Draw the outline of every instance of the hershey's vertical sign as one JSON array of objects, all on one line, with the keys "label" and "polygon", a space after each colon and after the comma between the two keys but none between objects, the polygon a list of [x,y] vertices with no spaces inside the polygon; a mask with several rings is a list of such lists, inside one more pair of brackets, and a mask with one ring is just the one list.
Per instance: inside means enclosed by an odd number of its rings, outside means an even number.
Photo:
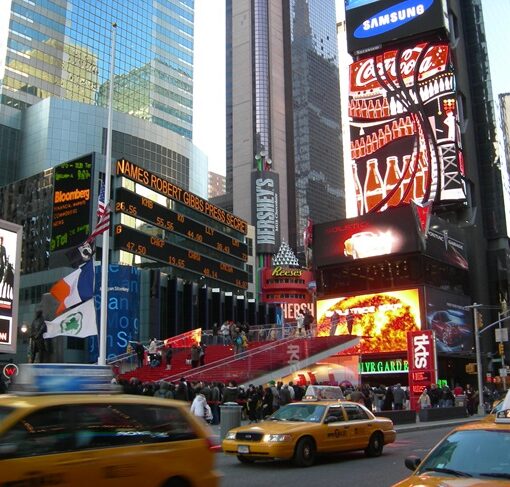
[{"label": "hershey's vertical sign", "polygon": [[279,205],[279,178],[277,173],[269,171],[256,171],[252,173],[252,193],[254,201],[252,205],[253,211],[253,221],[256,228],[256,249],[257,253],[265,253],[272,254],[277,252],[280,242]]}]

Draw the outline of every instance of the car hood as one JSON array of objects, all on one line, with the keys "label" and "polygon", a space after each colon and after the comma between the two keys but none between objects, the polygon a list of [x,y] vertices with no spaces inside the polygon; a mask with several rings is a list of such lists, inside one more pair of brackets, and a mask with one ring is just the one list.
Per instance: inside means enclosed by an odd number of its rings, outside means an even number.
[{"label": "car hood", "polygon": [[487,479],[459,478],[445,477],[436,475],[432,476],[428,475],[423,475],[419,476],[413,476],[399,483],[394,485],[394,487],[500,487],[503,485],[508,485],[506,480],[498,479]]},{"label": "car hood", "polygon": [[319,423],[284,421],[265,421],[265,422],[257,424],[238,427],[230,430],[236,432],[245,432],[270,434],[288,433],[303,430],[309,430],[319,426]]}]

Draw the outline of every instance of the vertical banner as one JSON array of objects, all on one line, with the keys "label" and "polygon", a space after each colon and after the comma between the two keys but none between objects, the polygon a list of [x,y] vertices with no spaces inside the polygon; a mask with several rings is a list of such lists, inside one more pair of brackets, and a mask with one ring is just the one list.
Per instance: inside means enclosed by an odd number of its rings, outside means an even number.
[{"label": "vertical banner", "polygon": [[[139,339],[140,311],[140,270],[135,267],[110,264],[108,282],[107,337],[106,360],[126,352],[127,346],[130,341]],[[101,274],[101,266],[95,266],[95,300],[98,323],[99,321]],[[97,362],[98,354],[98,336],[89,339],[89,362]]]},{"label": "vertical banner", "polygon": [[252,173],[253,209],[253,218],[256,228],[256,250],[257,254],[273,254],[277,253],[280,243],[279,202],[279,178],[277,173],[270,171],[256,171]]},{"label": "vertical banner", "polygon": [[19,284],[21,252],[22,227],[17,225],[0,219],[0,353],[16,353],[17,337],[17,324],[19,292]]},{"label": "vertical banner", "polygon": [[355,195],[357,204],[355,217],[365,213],[377,212],[414,201],[420,204],[437,201],[464,200],[466,196],[463,159],[457,109],[455,78],[450,50],[447,43],[422,43],[409,44],[395,49],[380,52],[352,63],[350,69],[349,111],[351,139],[351,178],[347,183]]},{"label": "vertical banner", "polygon": [[52,232],[50,244],[50,268],[69,265],[69,261],[65,251],[80,246],[88,238],[90,231],[93,163],[93,155],[89,155],[79,159],[61,164],[54,168],[54,186],[52,220]]},{"label": "vertical banner", "polygon": [[430,330],[423,330],[419,331],[412,331],[407,333],[408,347],[409,379],[409,390],[411,409],[417,409],[418,399],[424,389],[429,387],[433,384],[437,383],[437,365],[434,332]]}]

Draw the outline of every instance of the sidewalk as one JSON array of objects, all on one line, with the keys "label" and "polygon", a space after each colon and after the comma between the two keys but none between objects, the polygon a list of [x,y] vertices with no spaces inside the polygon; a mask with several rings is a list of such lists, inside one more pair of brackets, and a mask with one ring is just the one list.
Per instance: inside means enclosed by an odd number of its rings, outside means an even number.
[{"label": "sidewalk", "polygon": [[[444,427],[448,427],[452,428],[458,425],[471,422],[477,421],[483,418],[483,416],[474,415],[464,418],[460,418],[436,421],[419,422],[419,420],[414,424],[407,424],[395,425],[395,430],[399,433],[411,432],[415,431],[435,429]],[[221,432],[221,424],[210,425],[211,430],[213,431],[213,435],[212,439],[214,444],[217,445],[212,449],[215,451],[221,451],[221,440],[220,436]],[[241,421],[241,426],[249,425],[247,420]],[[254,422],[252,425],[256,425]]]}]

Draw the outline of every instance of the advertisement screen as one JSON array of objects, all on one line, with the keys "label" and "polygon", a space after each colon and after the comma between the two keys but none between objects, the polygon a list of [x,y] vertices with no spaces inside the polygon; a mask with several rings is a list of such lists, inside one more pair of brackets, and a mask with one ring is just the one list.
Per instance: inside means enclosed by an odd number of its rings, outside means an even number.
[{"label": "advertisement screen", "polygon": [[317,301],[317,336],[346,335],[354,335],[362,337],[360,344],[347,352],[351,353],[375,353],[403,351],[407,351],[407,332],[421,330],[420,294],[418,289],[407,290],[327,299]]},{"label": "advertisement screen", "polygon": [[446,292],[438,289],[427,287],[425,292],[426,304],[426,314],[427,328],[435,332],[436,342],[436,348],[438,352],[471,352],[474,343],[472,311],[463,308],[472,303],[469,297]]},{"label": "advertisement screen", "polygon": [[18,303],[19,287],[19,265],[21,258],[21,249],[22,227],[0,219],[0,353],[16,353],[17,327]]},{"label": "advertisement screen", "polygon": [[420,203],[465,200],[466,194],[463,158],[457,110],[455,79],[450,49],[447,43],[418,43],[378,53],[350,64],[349,110],[351,141],[351,168],[347,172],[346,189],[356,201],[356,207],[349,211],[353,216],[383,211],[390,207],[416,202]]},{"label": "advertisement screen", "polygon": [[347,262],[359,259],[389,254],[414,252],[420,250],[420,244],[416,228],[416,223],[410,206],[392,208],[382,214],[370,214],[357,218],[314,225],[314,262],[317,267]]},{"label": "advertisement screen", "polygon": [[451,265],[467,270],[468,266],[467,253],[465,243],[465,237],[462,230],[437,217],[432,216],[431,219],[426,241],[426,254],[436,259]]},{"label": "advertisement screen", "polygon": [[92,154],[79,159],[61,164],[54,169],[54,189],[53,198],[52,231],[50,246],[50,267],[55,267],[67,264],[67,259],[62,251],[78,246],[86,240],[90,233],[90,219],[92,203],[92,173],[93,165]]},{"label": "advertisement screen", "polygon": [[348,0],[346,6],[347,46],[349,52],[354,54],[384,45],[390,42],[423,33],[432,31],[448,29],[448,17],[444,0]]}]

